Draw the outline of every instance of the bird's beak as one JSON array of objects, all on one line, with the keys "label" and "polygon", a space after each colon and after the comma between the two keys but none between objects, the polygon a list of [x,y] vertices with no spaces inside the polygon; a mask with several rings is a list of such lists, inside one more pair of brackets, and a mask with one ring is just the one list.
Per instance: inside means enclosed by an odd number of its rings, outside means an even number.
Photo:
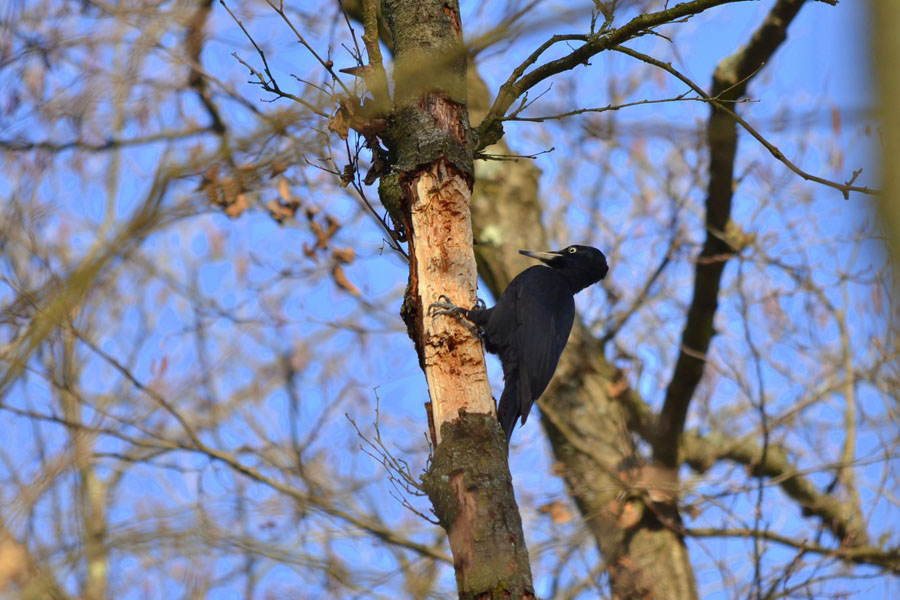
[{"label": "bird's beak", "polygon": [[545,263],[548,263],[553,260],[563,255],[559,252],[541,252],[535,251],[519,250],[518,252],[523,255],[532,258],[537,259]]}]

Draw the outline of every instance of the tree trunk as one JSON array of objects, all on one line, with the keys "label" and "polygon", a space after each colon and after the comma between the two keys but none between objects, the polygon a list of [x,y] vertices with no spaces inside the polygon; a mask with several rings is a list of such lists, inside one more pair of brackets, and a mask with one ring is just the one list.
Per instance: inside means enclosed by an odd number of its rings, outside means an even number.
[{"label": "tree trunk", "polygon": [[448,533],[460,598],[534,598],[530,567],[506,458],[506,442],[495,416],[480,340],[449,316],[429,317],[427,308],[443,294],[464,307],[475,303],[477,278],[469,204],[473,181],[473,151],[466,96],[466,57],[457,2],[385,0],[383,12],[392,33],[394,57],[394,109],[391,128],[385,137],[397,177],[394,194],[401,199],[402,216],[409,241],[410,274],[403,315],[428,381],[434,458],[423,482],[438,520]]},{"label": "tree trunk", "polygon": [[[659,521],[672,511],[664,509],[660,501],[671,500],[673,478],[634,460],[635,449],[629,431],[634,429],[633,416],[622,403],[630,399],[630,392],[622,374],[605,360],[600,343],[590,337],[578,319],[550,387],[540,399],[541,421],[569,490],[606,563],[614,597],[692,600],[698,596],[688,552],[682,538]],[[528,160],[513,162],[480,161],[476,166],[476,182],[472,205],[480,273],[495,297],[527,263],[516,250],[547,247],[547,234],[542,224],[538,169]],[[489,105],[489,91],[473,71],[469,78],[470,107],[475,122]],[[502,142],[486,151],[501,154],[512,153]]]},{"label": "tree trunk", "polygon": [[[876,0],[870,4],[871,9],[870,22],[874,32],[872,46],[878,83],[880,118],[884,125],[884,133],[881,137],[883,146],[881,155],[884,184],[884,192],[878,204],[888,236],[888,242],[895,258],[900,257],[900,116],[893,107],[900,92],[900,75],[896,68],[896,58],[900,49],[900,38],[896,34],[896,27],[900,25],[900,0]],[[895,265],[900,264],[895,259]]]}]

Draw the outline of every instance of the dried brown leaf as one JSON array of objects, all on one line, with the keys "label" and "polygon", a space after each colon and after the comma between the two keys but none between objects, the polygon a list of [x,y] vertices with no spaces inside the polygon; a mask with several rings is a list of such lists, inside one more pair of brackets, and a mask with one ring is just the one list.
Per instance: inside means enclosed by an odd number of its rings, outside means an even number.
[{"label": "dried brown leaf", "polygon": [[346,187],[352,182],[356,172],[354,166],[351,164],[347,164],[344,168],[342,172],[341,179],[341,187]]},{"label": "dried brown leaf", "polygon": [[278,191],[280,196],[285,203],[290,203],[294,201],[290,192],[289,184],[287,178],[281,177],[278,183]]},{"label": "dried brown leaf", "polygon": [[348,264],[352,262],[355,258],[355,251],[351,246],[346,248],[338,249],[333,250],[332,257],[337,261],[341,263]]},{"label": "dried brown leaf", "polygon": [[239,216],[250,207],[250,205],[245,194],[241,193],[235,197],[233,202],[228,205],[225,209],[225,213],[230,217],[235,218]]},{"label": "dried brown leaf", "polygon": [[327,125],[328,129],[337,133],[342,140],[346,140],[348,135],[350,121],[349,116],[343,107],[338,107],[330,118]]},{"label": "dried brown leaf", "polygon": [[237,200],[237,197],[243,192],[239,181],[235,178],[231,176],[226,176],[223,180],[221,186],[224,196],[224,200],[225,204],[230,205],[234,204]]},{"label": "dried brown leaf", "polygon": [[328,227],[328,236],[331,237],[337,230],[340,226],[340,222],[336,218],[331,215],[326,215],[325,219]]},{"label": "dried brown leaf", "polygon": [[220,188],[213,184],[210,183],[205,186],[205,192],[208,200],[211,204],[216,205],[220,205],[224,204],[224,200],[220,194]]},{"label": "dried brown leaf", "polygon": [[271,177],[275,177],[287,170],[289,166],[289,162],[279,159],[275,159],[271,164]]},{"label": "dried brown leaf", "polygon": [[332,275],[335,282],[338,286],[352,295],[357,297],[362,296],[360,292],[347,278],[341,266],[336,264],[332,270]]},{"label": "dried brown leaf", "polygon": [[202,190],[205,194],[210,204],[217,205],[221,205],[225,203],[222,193],[222,189],[218,179],[218,165],[213,165],[207,169],[202,177],[201,181],[196,190],[198,191]]},{"label": "dried brown leaf", "polygon": [[280,224],[286,220],[294,217],[297,209],[297,205],[293,203],[288,204],[284,204],[275,199],[271,199],[266,205],[266,207],[269,211],[272,218]]},{"label": "dried brown leaf", "polygon": [[565,504],[559,501],[552,501],[539,507],[538,511],[543,514],[547,514],[554,524],[563,524],[571,521],[573,517],[572,513],[568,509]]},{"label": "dried brown leaf", "polygon": [[21,581],[28,569],[28,560],[27,553],[20,544],[7,535],[3,535],[0,539],[0,590],[7,588],[9,584],[15,581]]},{"label": "dried brown leaf", "polygon": [[206,188],[210,184],[217,184],[218,176],[218,165],[213,165],[206,170],[202,177],[201,182],[197,189],[198,190]]}]

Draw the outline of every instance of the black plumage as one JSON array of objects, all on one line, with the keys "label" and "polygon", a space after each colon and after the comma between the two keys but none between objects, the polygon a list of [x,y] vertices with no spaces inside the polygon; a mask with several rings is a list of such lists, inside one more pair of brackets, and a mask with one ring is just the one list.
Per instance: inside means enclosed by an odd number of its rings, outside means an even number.
[{"label": "black plumage", "polygon": [[593,247],[574,245],[556,252],[541,252],[519,251],[524,255],[541,260],[544,264],[528,268],[513,279],[492,308],[486,309],[480,306],[467,310],[442,302],[432,306],[442,309],[433,314],[455,314],[465,317],[479,327],[487,351],[499,356],[502,364],[505,386],[499,402],[498,418],[509,440],[517,419],[524,424],[533,404],[545,390],[554,373],[572,327],[575,315],[574,294],[606,277],[608,267],[604,254]]}]

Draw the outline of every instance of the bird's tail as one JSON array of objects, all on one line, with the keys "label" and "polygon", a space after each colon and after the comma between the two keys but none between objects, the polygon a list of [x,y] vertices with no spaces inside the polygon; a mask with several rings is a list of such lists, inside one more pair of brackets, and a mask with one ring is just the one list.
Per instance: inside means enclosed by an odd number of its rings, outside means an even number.
[{"label": "bird's tail", "polygon": [[513,430],[522,413],[522,407],[531,403],[530,387],[525,370],[517,367],[504,374],[504,389],[501,396],[498,408],[498,419],[506,434],[507,442],[511,440]]}]

